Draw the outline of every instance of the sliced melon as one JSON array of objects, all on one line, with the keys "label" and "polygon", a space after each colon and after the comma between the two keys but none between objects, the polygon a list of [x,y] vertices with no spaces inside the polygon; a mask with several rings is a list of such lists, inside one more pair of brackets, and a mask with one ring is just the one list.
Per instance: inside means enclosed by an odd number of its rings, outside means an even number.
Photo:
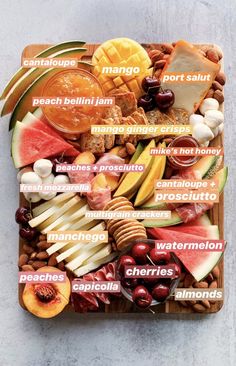
[{"label": "sliced melon", "polygon": [[[27,89],[18,101],[14,109],[10,120],[10,124],[9,129],[11,130],[15,125],[17,121],[18,120],[22,120],[24,116],[25,116],[27,112],[33,112],[36,108],[32,106],[32,98],[36,96],[42,96],[43,89],[46,83],[49,79],[60,71],[60,69],[59,69],[52,68],[47,70],[34,81]],[[91,65],[85,62],[79,61],[78,62],[78,67],[90,71],[91,69]]]},{"label": "sliced melon", "polygon": [[[14,108],[20,98],[25,91],[39,76],[45,72],[45,68],[30,68],[14,85],[9,92],[6,97],[5,102],[2,108],[1,115],[2,116],[6,115],[13,111]],[[64,50],[60,51],[55,54],[51,55],[51,58],[76,58],[79,60],[84,53],[86,52],[86,48],[79,48],[75,49]]]},{"label": "sliced melon", "polygon": [[[137,160],[143,151],[145,146],[140,142],[139,142],[136,148],[136,150],[134,154],[132,156],[129,162],[129,164],[134,164]],[[119,182],[119,184],[121,183],[128,173],[123,173]]]},{"label": "sliced melon", "polygon": [[[86,43],[83,41],[69,41],[61,43],[60,43],[50,47],[42,51],[35,56],[34,55],[35,58],[44,57],[49,57],[53,54],[66,49],[83,47]],[[0,100],[5,99],[10,90],[14,85],[28,70],[28,68],[25,68],[21,67],[13,76],[6,86],[0,98]]]}]

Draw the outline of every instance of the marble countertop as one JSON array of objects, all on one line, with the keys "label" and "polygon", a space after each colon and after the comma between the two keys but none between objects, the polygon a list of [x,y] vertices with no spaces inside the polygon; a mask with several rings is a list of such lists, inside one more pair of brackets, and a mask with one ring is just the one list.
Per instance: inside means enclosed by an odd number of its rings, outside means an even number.
[{"label": "marble countertop", "polygon": [[71,39],[82,39],[93,43],[119,36],[125,36],[144,42],[174,41],[183,38],[193,42],[218,43],[225,53],[225,69],[228,77],[225,108],[225,140],[226,160],[230,167],[230,175],[225,194],[225,237],[229,243],[225,257],[226,286],[224,307],[218,314],[206,316],[198,315],[185,316],[171,315],[87,315],[63,314],[52,320],[42,320],[35,318],[21,309],[18,304],[17,293],[17,266],[18,229],[13,219],[18,203],[18,194],[15,182],[16,174],[11,161],[9,145],[8,118],[2,120],[0,126],[1,139],[0,150],[0,220],[1,226],[0,239],[1,245],[0,268],[0,366],[88,366],[114,366],[123,365],[152,366],[161,364],[165,366],[201,365],[210,366],[234,366],[236,361],[235,332],[236,323],[235,260],[234,239],[236,235],[236,228],[234,224],[236,159],[235,138],[236,134],[235,111],[236,90],[235,86],[236,74],[235,52],[236,46],[235,30],[236,26],[236,1],[204,0],[148,0],[69,0],[9,0],[0,4],[1,29],[0,34],[0,81],[1,89],[18,67],[21,51],[28,43],[54,43]]}]

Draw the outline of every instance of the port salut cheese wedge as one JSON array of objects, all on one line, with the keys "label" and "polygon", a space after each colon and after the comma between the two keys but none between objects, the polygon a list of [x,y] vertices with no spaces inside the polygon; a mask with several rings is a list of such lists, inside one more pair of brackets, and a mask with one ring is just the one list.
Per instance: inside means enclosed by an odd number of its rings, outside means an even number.
[{"label": "port salut cheese wedge", "polygon": [[168,81],[162,82],[162,87],[166,89],[171,89],[175,95],[175,102],[173,107],[178,108],[183,108],[191,114],[196,111],[210,88],[220,68],[220,65],[212,62],[202,55],[196,47],[185,41],[181,40],[177,42],[175,47],[169,58],[165,67],[161,75],[162,79],[165,73],[198,73],[206,73],[210,75],[209,81],[199,82],[174,82]]}]

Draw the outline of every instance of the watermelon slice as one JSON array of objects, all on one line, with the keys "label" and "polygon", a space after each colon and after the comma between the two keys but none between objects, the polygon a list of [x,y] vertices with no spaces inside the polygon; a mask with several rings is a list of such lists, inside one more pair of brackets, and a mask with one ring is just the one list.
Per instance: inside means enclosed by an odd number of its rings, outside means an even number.
[{"label": "watermelon slice", "polygon": [[[64,141],[63,137],[58,134],[47,122],[45,118],[43,120],[36,117],[32,113],[28,112],[25,116],[22,121],[22,123],[28,126],[42,131],[50,135],[55,137],[60,140]],[[75,156],[75,157],[79,155],[79,151],[74,148],[74,147],[69,145],[70,147],[65,151],[64,155],[67,156]]]},{"label": "watermelon slice", "polygon": [[198,225],[194,226],[190,225],[180,225],[178,226],[161,228],[161,231],[165,232],[169,230],[173,232],[177,232],[184,233],[192,235],[199,236],[203,237],[207,239],[218,239],[219,237],[219,229],[217,225],[202,226]]},{"label": "watermelon slice", "polygon": [[[193,276],[197,281],[200,281],[207,276],[210,271],[215,267],[222,256],[223,252],[185,251],[180,251],[178,250],[174,252],[176,255],[186,268]],[[198,240],[204,241],[208,238],[204,237],[195,235],[179,231],[173,230],[168,230],[164,228],[153,228],[151,229],[147,229],[148,232],[153,238],[170,242],[174,241],[183,243],[186,242],[195,242]],[[219,239],[219,233],[218,229],[214,236],[211,232],[211,239]]]},{"label": "watermelon slice", "polygon": [[[194,226],[208,226],[212,225],[211,221],[208,215],[206,213],[204,214],[200,217],[196,219],[195,220],[185,224],[184,224],[179,225],[183,228],[183,227]],[[174,227],[178,227],[180,226],[176,226]]]},{"label": "watermelon slice", "polygon": [[20,168],[35,162],[36,160],[53,156],[65,152],[72,146],[66,142],[51,135],[35,128],[26,125],[20,122],[17,122],[13,132],[12,141],[12,157],[16,168]]}]

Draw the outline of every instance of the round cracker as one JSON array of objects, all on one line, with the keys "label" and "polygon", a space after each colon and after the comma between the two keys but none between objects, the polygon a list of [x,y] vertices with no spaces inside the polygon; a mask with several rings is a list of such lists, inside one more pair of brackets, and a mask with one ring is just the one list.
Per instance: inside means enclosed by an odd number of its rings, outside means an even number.
[{"label": "round cracker", "polygon": [[116,230],[118,228],[122,226],[127,223],[133,223],[133,224],[137,221],[134,219],[125,219],[121,220],[110,220],[112,221],[109,226],[110,233],[113,234]]},{"label": "round cracker", "polygon": [[115,243],[117,244],[117,249],[119,250],[123,250],[125,246],[128,246],[131,241],[137,239],[146,239],[147,237],[146,235],[138,233],[131,235],[124,239],[119,241],[119,242]]},{"label": "round cracker", "polygon": [[121,243],[129,241],[131,241],[139,237],[145,238],[143,237],[147,238],[146,232],[140,231],[139,229],[132,231],[132,234],[123,234],[116,242],[118,247]]},{"label": "round cracker", "polygon": [[140,228],[140,226],[136,226],[131,228],[130,227],[126,228],[127,229],[122,230],[118,233],[115,232],[113,236],[114,236],[115,241],[119,241],[122,236],[126,235],[126,236],[130,234],[130,233],[132,229],[132,233],[134,233],[138,232],[146,234],[145,229]]},{"label": "round cracker", "polygon": [[108,202],[104,208],[104,210],[108,210],[108,208],[109,208],[114,204],[118,203],[119,202],[129,202],[129,200],[125,197],[117,197],[115,198],[114,198],[110,201]]}]

